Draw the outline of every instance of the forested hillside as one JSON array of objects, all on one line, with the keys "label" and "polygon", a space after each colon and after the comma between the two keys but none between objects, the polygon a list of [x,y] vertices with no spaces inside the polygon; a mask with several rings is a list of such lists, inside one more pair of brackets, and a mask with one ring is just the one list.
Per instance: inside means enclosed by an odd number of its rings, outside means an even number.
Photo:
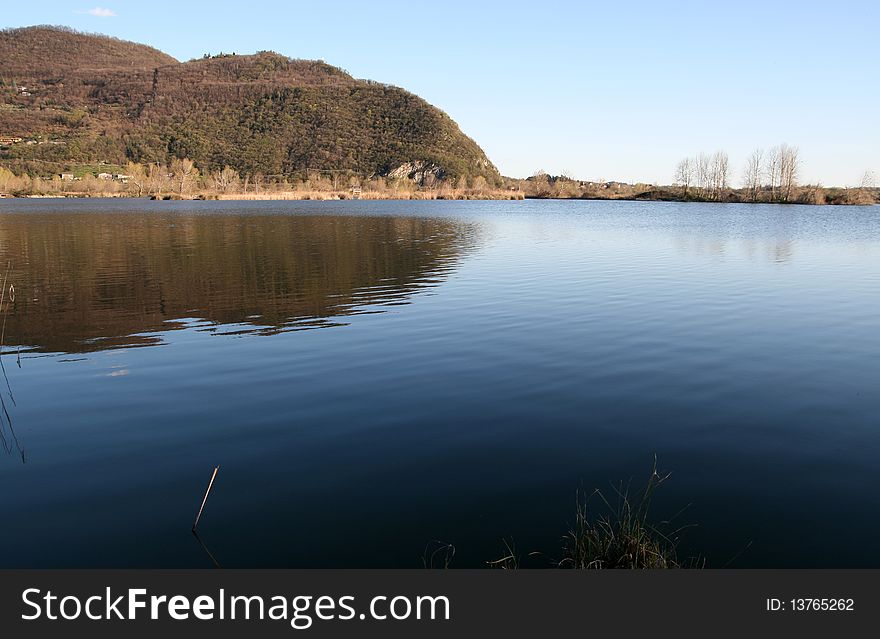
[{"label": "forested hillside", "polygon": [[243,175],[257,175],[269,179],[291,179],[315,172],[359,175],[407,175],[420,181],[482,176],[491,184],[499,183],[498,172],[475,142],[463,134],[450,116],[401,88],[358,79],[323,62],[295,60],[270,52],[247,55],[221,55],[182,63],[150,47],[56,27],[30,27],[0,31],[0,164],[20,174],[51,175],[77,164],[169,163],[175,158],[189,158],[205,173],[229,166]]}]

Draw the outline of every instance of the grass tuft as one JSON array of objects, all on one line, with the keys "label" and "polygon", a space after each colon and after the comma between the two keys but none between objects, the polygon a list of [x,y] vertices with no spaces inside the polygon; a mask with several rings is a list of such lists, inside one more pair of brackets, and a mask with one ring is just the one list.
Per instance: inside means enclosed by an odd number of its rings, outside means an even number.
[{"label": "grass tuft", "polygon": [[448,569],[450,566],[455,555],[456,550],[454,545],[450,543],[438,540],[433,540],[427,544],[422,557],[423,566],[428,569]]},{"label": "grass tuft", "polygon": [[[634,490],[629,483],[614,486],[615,499],[609,500],[599,489],[586,498],[578,492],[575,523],[563,541],[563,559],[558,562],[559,567],[579,569],[663,569],[702,566],[702,560],[694,559],[683,563],[678,559],[676,549],[681,528],[670,530],[672,521],[663,521],[654,526],[649,519],[651,503],[655,492],[671,475],[657,471],[656,457],[650,476],[642,488]],[[594,517],[589,504],[596,499],[602,506],[597,510],[605,512]]]}]

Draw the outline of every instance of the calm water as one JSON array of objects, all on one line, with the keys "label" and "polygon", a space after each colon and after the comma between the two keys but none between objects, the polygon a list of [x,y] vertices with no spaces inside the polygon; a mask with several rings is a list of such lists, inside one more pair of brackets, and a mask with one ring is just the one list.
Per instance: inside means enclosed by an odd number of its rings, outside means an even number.
[{"label": "calm water", "polygon": [[3,416],[1,566],[209,567],[212,561],[189,530],[214,464],[222,466],[199,531],[219,564],[231,567],[419,567],[426,543],[440,539],[456,544],[455,566],[477,566],[502,555],[502,537],[513,538],[519,551],[559,556],[559,541],[572,519],[576,491],[648,475],[654,454],[672,475],[654,504],[658,518],[685,509],[682,553],[701,552],[712,566],[880,566],[880,489],[880,208],[793,207],[611,202],[487,202],[191,203],[104,201],[0,201],[0,260],[11,263],[15,298],[6,320],[3,395],[12,427]]}]

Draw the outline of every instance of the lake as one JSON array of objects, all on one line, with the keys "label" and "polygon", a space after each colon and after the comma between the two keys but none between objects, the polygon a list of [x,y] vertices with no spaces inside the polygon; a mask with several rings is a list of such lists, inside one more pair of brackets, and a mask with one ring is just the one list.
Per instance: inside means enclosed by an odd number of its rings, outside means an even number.
[{"label": "lake", "polygon": [[[673,474],[657,493],[652,513],[682,525],[680,555],[702,555],[710,567],[880,567],[880,489],[880,207],[841,207],[573,201],[477,202],[157,202],[126,200],[4,200],[0,202],[0,265],[10,264],[14,296],[4,322],[3,447],[0,462],[4,523],[0,527],[1,567],[248,567],[421,567],[426,547],[438,539],[455,545],[454,567],[478,567],[503,555],[506,538],[535,566],[560,558],[560,539],[573,523],[577,493],[648,478],[656,454],[659,468]],[[195,538],[189,531],[215,464],[221,467]]]}]

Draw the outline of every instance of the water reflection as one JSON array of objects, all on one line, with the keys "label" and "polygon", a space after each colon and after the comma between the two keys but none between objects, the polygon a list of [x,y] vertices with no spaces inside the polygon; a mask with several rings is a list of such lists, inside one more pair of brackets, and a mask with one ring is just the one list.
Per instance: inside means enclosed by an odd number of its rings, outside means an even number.
[{"label": "water reflection", "polygon": [[789,262],[793,258],[795,243],[791,237],[783,236],[768,238],[730,238],[679,235],[673,239],[674,246],[681,254],[708,257],[714,260],[722,261],[726,259],[742,256],[748,260],[782,264]]},{"label": "water reflection", "polygon": [[70,215],[33,213],[0,218],[0,260],[14,264],[13,280],[19,293],[8,316],[5,346],[25,346],[38,351],[80,353],[123,347],[148,346],[163,342],[158,332],[195,324],[205,330],[229,333],[271,333],[332,325],[343,315],[382,311],[384,307],[406,303],[413,294],[442,280],[474,241],[477,225],[450,219],[301,215],[116,215],[103,213]]}]

